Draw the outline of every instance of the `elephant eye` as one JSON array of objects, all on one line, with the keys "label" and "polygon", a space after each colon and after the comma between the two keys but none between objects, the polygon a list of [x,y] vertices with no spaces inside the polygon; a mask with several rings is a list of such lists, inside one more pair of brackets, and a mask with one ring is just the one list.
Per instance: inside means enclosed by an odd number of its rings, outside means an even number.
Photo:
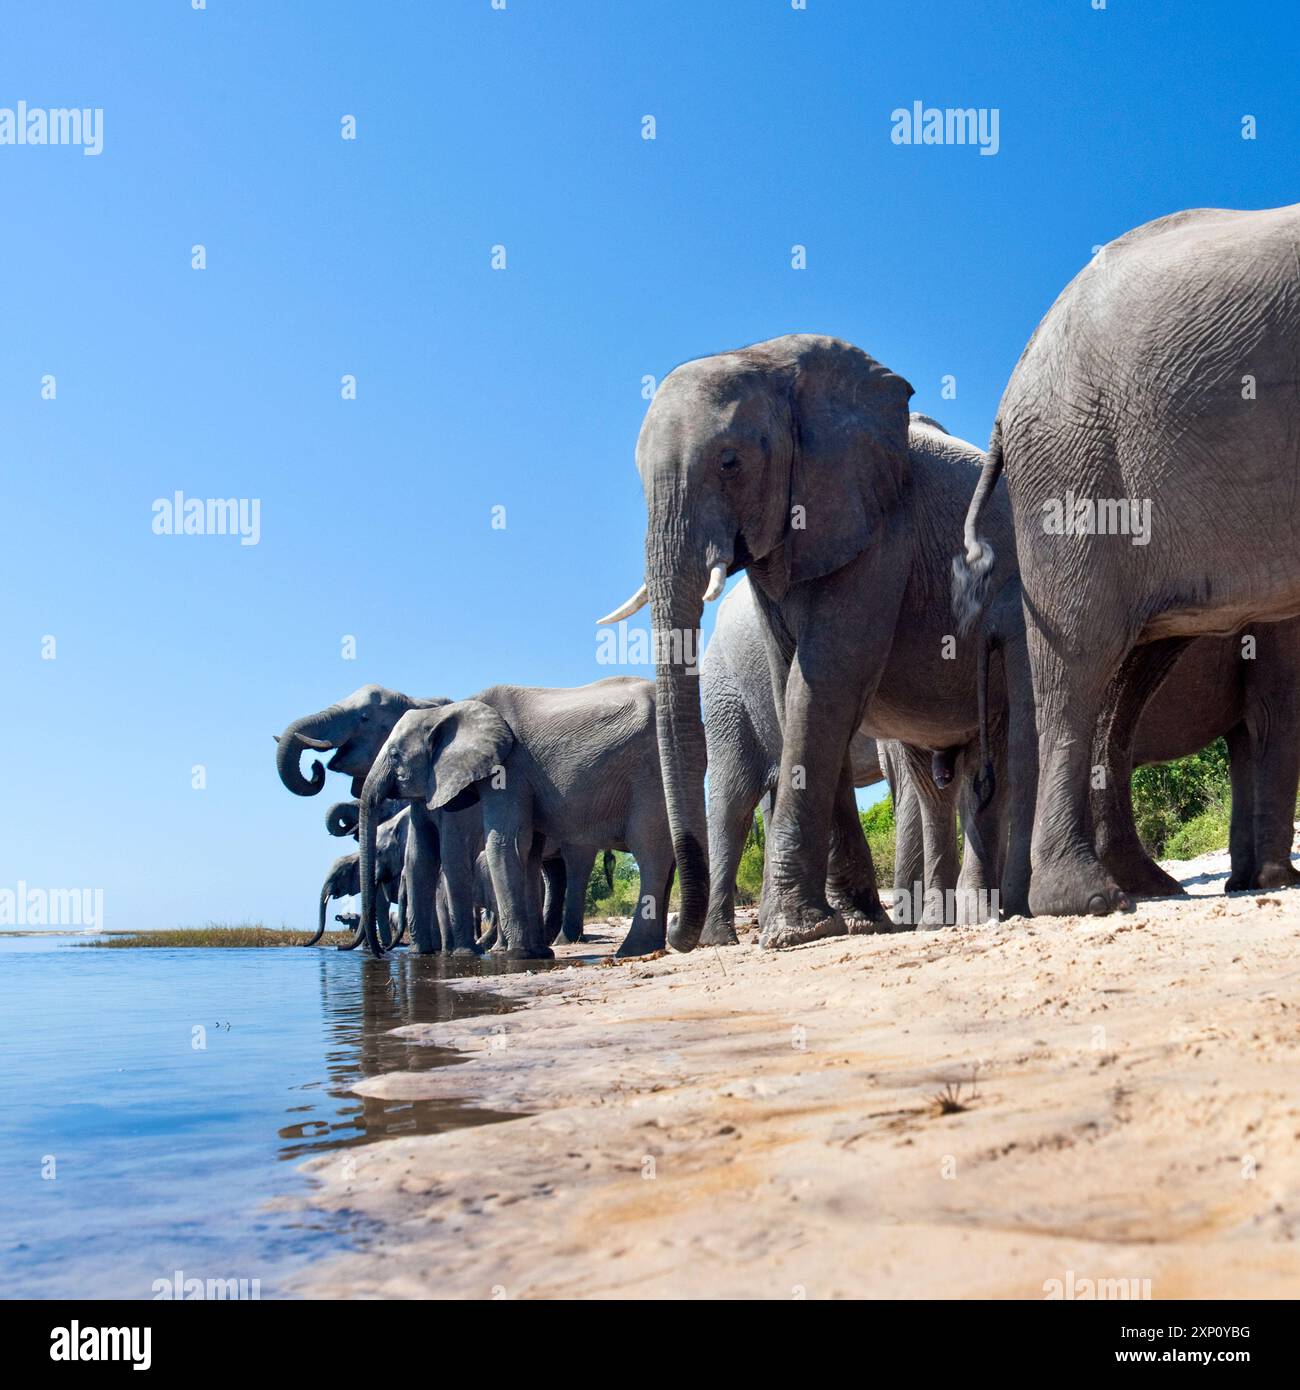
[{"label": "elephant eye", "polygon": [[719,456],[719,466],[723,472],[733,472],[739,467],[740,459],[735,449],[725,449]]}]

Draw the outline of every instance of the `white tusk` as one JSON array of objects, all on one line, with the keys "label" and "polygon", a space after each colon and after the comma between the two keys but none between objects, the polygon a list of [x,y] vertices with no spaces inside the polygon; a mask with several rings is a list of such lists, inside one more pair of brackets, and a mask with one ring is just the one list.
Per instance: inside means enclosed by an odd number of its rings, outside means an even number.
[{"label": "white tusk", "polygon": [[709,583],[703,597],[703,602],[710,602],[716,600],[722,593],[727,577],[725,565],[715,564],[711,569]]},{"label": "white tusk", "polygon": [[640,587],[624,604],[605,616],[597,620],[597,626],[603,626],[618,623],[638,612],[648,601],[647,586],[643,583]]}]

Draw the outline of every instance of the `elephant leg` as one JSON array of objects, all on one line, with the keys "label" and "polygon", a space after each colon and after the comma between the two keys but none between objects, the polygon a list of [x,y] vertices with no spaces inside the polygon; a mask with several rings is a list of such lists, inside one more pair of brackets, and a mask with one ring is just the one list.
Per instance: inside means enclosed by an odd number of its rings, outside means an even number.
[{"label": "elephant leg", "polygon": [[921,902],[913,904],[913,921],[917,926],[938,927],[947,924],[948,910],[959,876],[956,815],[956,789],[949,783],[943,790],[936,786],[930,774],[929,759],[922,751],[908,748],[905,753],[909,774],[918,787],[924,852],[924,889]]},{"label": "elephant leg", "polygon": [[665,844],[660,836],[649,845],[630,827],[626,842],[637,861],[639,871],[638,904],[627,935],[615,954],[619,957],[642,956],[665,950],[669,894],[673,870],[673,856],[670,842]]},{"label": "elephant leg", "polygon": [[[826,878],[836,792],[853,737],[877,688],[892,646],[915,545],[909,519],[901,516],[878,546],[869,547],[848,564],[817,582],[796,616],[794,653],[779,706],[783,741],[773,824],[767,836],[760,944],[769,949],[796,945],[847,932],[843,917],[826,902]],[[869,619],[864,622],[864,600],[869,595]],[[774,639],[768,637],[770,663]]]},{"label": "elephant leg", "polygon": [[397,905],[398,912],[397,921],[397,931],[393,939],[394,947],[404,944],[408,927],[407,914],[406,878],[403,870],[399,879]]},{"label": "elephant leg", "polygon": [[1247,716],[1253,767],[1253,811],[1254,887],[1267,890],[1300,884],[1300,877],[1291,860],[1297,790],[1300,777],[1300,693],[1296,689],[1293,670],[1286,670],[1287,680],[1275,683],[1265,700],[1254,696],[1248,701]]},{"label": "elephant leg", "polygon": [[[707,778],[710,897],[699,944],[718,946],[738,944],[735,926],[736,877],[756,808],[767,787],[772,759],[755,732],[751,716],[738,690],[728,686],[715,693],[705,722],[709,745]],[[764,817],[764,828],[770,828],[770,817]]]},{"label": "elephant leg", "polygon": [[567,867],[563,857],[554,856],[539,860],[544,887],[542,914],[544,940],[551,946],[559,936],[563,925],[567,892]]},{"label": "elephant leg", "polygon": [[1229,833],[1230,873],[1225,885],[1225,892],[1246,891],[1256,886],[1255,839],[1255,764],[1249,731],[1244,721],[1227,730],[1225,737],[1228,751],[1231,791],[1230,829]]},{"label": "elephant leg", "polygon": [[390,909],[391,905],[387,885],[379,882],[376,886],[376,894],[377,930],[381,946],[386,951],[391,948],[392,942],[390,915]]},{"label": "elephant leg", "polygon": [[1006,762],[1003,739],[993,739],[995,766],[995,786],[993,794],[983,806],[971,770],[979,767],[979,747],[975,742],[963,750],[958,762],[957,781],[957,802],[964,838],[961,866],[956,892],[954,922],[960,924],[975,924],[998,920],[998,890],[1003,870],[1001,846],[1006,832],[1009,796],[1006,785]]},{"label": "elephant leg", "polygon": [[443,912],[442,951],[459,956],[480,955],[476,932],[474,883],[480,831],[479,817],[469,811],[442,814],[439,833],[442,845]]},{"label": "elephant leg", "polygon": [[1187,639],[1167,639],[1134,648],[1113,682],[1099,726],[1096,751],[1101,772],[1100,785],[1092,787],[1092,813],[1098,857],[1120,888],[1134,896],[1168,896],[1185,894],[1180,884],[1151,858],[1138,837],[1131,794],[1133,738],[1143,709],[1185,650]]},{"label": "elephant leg", "polygon": [[527,846],[531,854],[533,835],[530,807],[519,797],[500,789],[483,796],[483,819],[488,863],[498,910],[498,942],[494,950],[510,959],[552,959],[554,954],[541,937],[540,911],[534,918],[529,898],[537,899],[536,889],[530,890],[528,870],[519,846]]},{"label": "elephant leg", "polygon": [[857,809],[851,761],[846,757],[840,776],[834,803],[826,889],[829,904],[840,913],[851,933],[865,932],[885,916],[877,888],[875,868]]},{"label": "elephant leg", "polygon": [[441,864],[438,830],[422,805],[412,804],[403,871],[407,887],[407,907],[413,947],[418,954],[433,954],[440,950],[442,942],[437,917],[437,893]]},{"label": "elephant leg", "polygon": [[752,798],[746,792],[729,794],[720,786],[715,786],[710,780],[708,813],[710,881],[710,898],[700,944],[712,946],[736,945],[738,940],[735,929],[735,902],[736,878],[746,839],[761,793],[761,787],[753,790]]},{"label": "elephant leg", "polygon": [[1003,731],[1007,833],[999,885],[999,906],[1006,917],[1031,915],[1029,901],[1031,874],[1031,847],[1038,780],[1038,735],[1031,674],[1024,635],[1021,630],[1000,643],[1007,698]]},{"label": "elephant leg", "polygon": [[574,845],[563,847],[563,858],[565,881],[561,933],[566,942],[575,943],[583,941],[585,920],[586,894],[598,851],[597,849]]},{"label": "elephant leg", "polygon": [[[894,741],[880,741],[879,745],[894,807],[895,844],[893,895],[893,906],[900,909],[905,899],[909,904],[914,887],[920,890],[925,870],[924,840],[920,799],[905,765],[902,745]],[[905,914],[905,923],[898,911],[891,909],[891,919],[897,925],[914,925],[910,912]]]},{"label": "elephant leg", "polygon": [[1094,614],[1088,652],[1067,652],[1059,635],[1046,632],[1027,595],[1024,607],[1038,728],[1038,783],[1031,851],[1030,907],[1035,915],[1105,914],[1132,905],[1102,865],[1093,847],[1090,809],[1094,740],[1110,681],[1127,654],[1128,641],[1119,633],[1107,630],[1100,614]]}]

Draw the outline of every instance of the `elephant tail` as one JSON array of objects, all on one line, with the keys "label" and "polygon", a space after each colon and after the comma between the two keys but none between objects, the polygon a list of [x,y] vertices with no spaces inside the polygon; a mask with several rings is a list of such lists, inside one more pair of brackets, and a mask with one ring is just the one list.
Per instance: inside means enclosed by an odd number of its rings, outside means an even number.
[{"label": "elephant tail", "polygon": [[614,886],[614,872],[616,864],[616,856],[613,851],[607,848],[603,853],[603,868],[608,892],[612,893]]},{"label": "elephant tail", "polygon": [[982,610],[987,598],[990,576],[996,557],[991,544],[979,536],[978,529],[980,515],[1002,472],[1003,454],[1001,425],[1000,420],[995,423],[987,457],[969,505],[964,525],[964,553],[953,558],[952,604],[960,636],[968,633]]},{"label": "elephant tail", "polygon": [[981,813],[989,806],[996,789],[996,778],[990,743],[989,722],[988,680],[990,651],[998,640],[991,626],[980,634],[977,661],[977,689],[980,755],[980,770],[972,783],[977,800],[977,810]]}]

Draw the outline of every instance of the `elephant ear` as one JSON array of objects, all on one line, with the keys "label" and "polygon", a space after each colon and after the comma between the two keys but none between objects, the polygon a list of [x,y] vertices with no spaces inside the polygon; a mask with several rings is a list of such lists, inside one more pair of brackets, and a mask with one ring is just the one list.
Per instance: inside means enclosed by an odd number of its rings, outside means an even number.
[{"label": "elephant ear", "polygon": [[427,803],[428,809],[435,810],[446,806],[502,765],[514,742],[513,733],[498,713],[486,703],[471,700],[448,704],[429,732],[430,771],[430,793]]},{"label": "elephant ear", "polygon": [[898,500],[907,477],[910,384],[855,346],[832,339],[809,339],[797,357],[793,391],[794,456],[787,537],[791,583],[810,580],[833,572],[849,562],[879,536],[886,515]]}]

